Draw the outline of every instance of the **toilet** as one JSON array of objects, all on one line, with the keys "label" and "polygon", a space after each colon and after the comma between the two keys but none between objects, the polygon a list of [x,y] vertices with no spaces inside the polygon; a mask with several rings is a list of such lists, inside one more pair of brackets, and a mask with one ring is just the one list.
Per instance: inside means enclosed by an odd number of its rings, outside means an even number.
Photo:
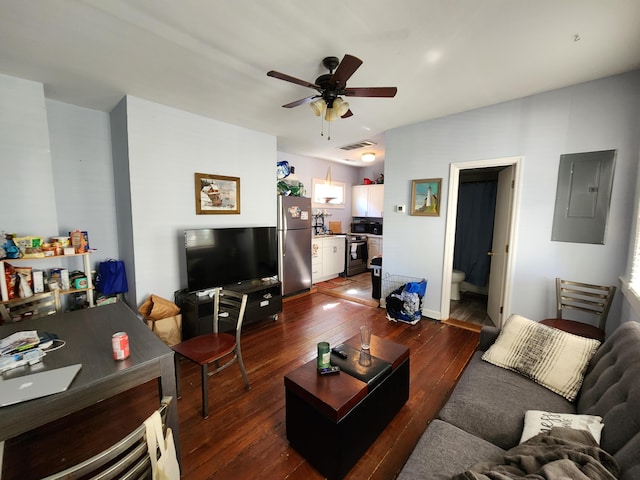
[{"label": "toilet", "polygon": [[452,274],[452,279],[450,299],[453,300],[460,300],[460,284],[464,281],[465,277],[465,272],[453,269]]}]

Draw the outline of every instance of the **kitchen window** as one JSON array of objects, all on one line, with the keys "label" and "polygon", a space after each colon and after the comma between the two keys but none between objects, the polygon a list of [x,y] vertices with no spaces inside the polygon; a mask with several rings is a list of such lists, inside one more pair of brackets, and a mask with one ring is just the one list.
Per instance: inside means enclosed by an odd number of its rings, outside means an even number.
[{"label": "kitchen window", "polygon": [[312,199],[313,207],[318,208],[344,208],[345,202],[345,191],[346,185],[342,182],[333,181],[328,182],[324,179],[312,178]]}]

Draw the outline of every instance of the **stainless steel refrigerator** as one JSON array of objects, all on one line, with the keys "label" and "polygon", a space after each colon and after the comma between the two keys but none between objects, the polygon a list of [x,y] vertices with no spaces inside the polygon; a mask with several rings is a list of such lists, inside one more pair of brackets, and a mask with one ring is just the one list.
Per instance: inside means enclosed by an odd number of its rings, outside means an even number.
[{"label": "stainless steel refrigerator", "polygon": [[282,295],[286,296],[301,291],[310,289],[312,284],[311,270],[311,215],[311,198],[278,195],[278,218],[277,227],[278,231],[279,265],[279,276],[282,286]]}]

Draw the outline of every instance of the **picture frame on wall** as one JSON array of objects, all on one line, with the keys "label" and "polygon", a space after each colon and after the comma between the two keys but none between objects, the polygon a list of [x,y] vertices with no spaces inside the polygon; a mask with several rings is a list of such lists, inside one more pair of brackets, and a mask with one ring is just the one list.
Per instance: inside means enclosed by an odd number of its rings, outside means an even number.
[{"label": "picture frame on wall", "polygon": [[442,178],[433,178],[431,179],[426,179],[412,180],[411,203],[411,208],[410,215],[417,216],[440,216],[440,205],[442,196],[441,192]]},{"label": "picture frame on wall", "polygon": [[195,190],[196,214],[240,214],[240,178],[227,176],[198,173],[195,173]]}]

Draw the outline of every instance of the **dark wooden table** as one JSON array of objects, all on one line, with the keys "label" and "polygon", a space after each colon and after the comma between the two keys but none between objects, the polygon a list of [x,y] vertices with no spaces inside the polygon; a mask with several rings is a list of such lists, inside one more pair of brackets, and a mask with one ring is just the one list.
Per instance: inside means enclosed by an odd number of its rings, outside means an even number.
[{"label": "dark wooden table", "polygon": [[[318,375],[315,359],[288,374],[284,378],[286,398],[286,425],[287,437],[291,445],[321,473],[331,479],[338,479],[344,477],[371,445],[406,402],[409,395],[409,348],[372,335],[370,354],[390,363],[392,367],[391,373],[374,387],[343,372],[336,375]],[[361,336],[357,335],[344,343],[359,349]]]},{"label": "dark wooden table", "polygon": [[[53,333],[66,342],[64,347],[46,354],[42,362],[31,367],[20,367],[4,374],[4,379],[78,363],[82,363],[82,368],[67,391],[14,405],[0,408],[0,441],[11,438],[154,379],[158,380],[159,400],[165,395],[173,397],[167,416],[167,425],[172,428],[178,456],[180,459],[179,431],[173,351],[168,347],[121,301],[114,304],[53,315],[0,326],[0,338],[4,338],[16,331],[31,330]],[[131,354],[126,360],[114,361],[111,340],[112,334],[121,331],[128,333]]]}]

